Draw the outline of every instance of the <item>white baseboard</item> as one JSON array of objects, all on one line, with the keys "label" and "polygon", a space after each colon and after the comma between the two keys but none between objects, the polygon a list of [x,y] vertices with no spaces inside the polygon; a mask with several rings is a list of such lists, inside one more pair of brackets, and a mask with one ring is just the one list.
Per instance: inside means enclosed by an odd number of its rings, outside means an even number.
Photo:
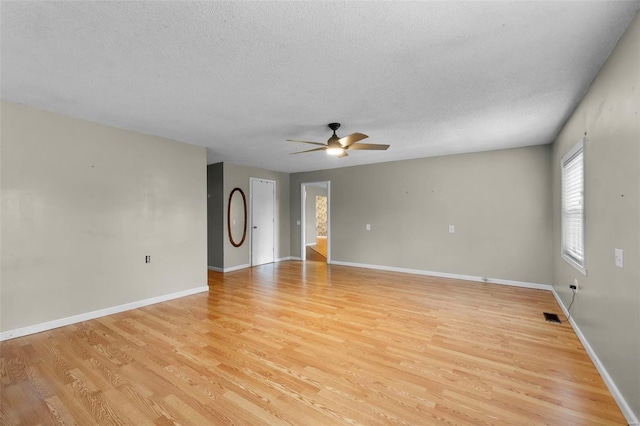
[{"label": "white baseboard", "polygon": [[25,327],[7,331],[0,333],[0,341],[11,339],[41,332],[84,321],[138,308],[145,306],[183,297],[210,290],[208,286],[202,286],[191,289],[169,294],[146,299],[89,312]]},{"label": "white baseboard", "polygon": [[[213,266],[208,266],[208,269],[213,271],[225,273],[243,269],[249,268],[252,266],[251,265],[247,263],[247,264],[238,265],[226,268],[222,268]],[[296,259],[289,256],[286,257],[278,258],[273,262],[280,262],[285,261],[292,260]]]},{"label": "white baseboard", "polygon": [[221,271],[225,273],[243,269],[250,268],[251,266],[251,265],[247,263],[247,264],[238,265],[229,267],[227,268],[225,268]]},{"label": "white baseboard", "polygon": [[244,264],[242,265],[238,265],[226,268],[215,267],[213,266],[208,266],[208,270],[219,272],[223,273],[230,272],[242,269],[248,268],[251,266],[248,264]]},{"label": "white baseboard", "polygon": [[[569,322],[573,329],[602,378],[620,409],[629,425],[634,426],[640,426],[640,422],[628,404],[604,366],[573,318],[569,318]],[[569,317],[569,313],[563,302],[554,288],[552,287],[551,291],[566,317]]]},{"label": "white baseboard", "polygon": [[376,265],[338,261],[332,260],[331,265],[337,265],[355,267],[405,273],[455,279],[493,284],[497,284],[536,289],[551,291],[553,289],[552,285],[511,280],[464,275],[413,269]]}]

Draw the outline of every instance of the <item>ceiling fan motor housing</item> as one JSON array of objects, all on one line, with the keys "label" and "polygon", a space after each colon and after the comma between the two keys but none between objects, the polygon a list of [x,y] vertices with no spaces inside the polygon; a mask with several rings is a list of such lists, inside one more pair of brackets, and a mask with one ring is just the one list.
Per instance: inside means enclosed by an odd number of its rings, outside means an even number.
[{"label": "ceiling fan motor housing", "polygon": [[334,134],[328,139],[327,144],[328,147],[338,147],[342,148],[342,146],[339,141],[340,138]]},{"label": "ceiling fan motor housing", "polygon": [[336,130],[340,127],[340,123],[331,123],[327,125],[332,131],[333,129],[333,135],[329,138],[327,142],[327,146],[330,148],[334,147],[337,148],[342,148],[342,146],[339,142],[339,138],[336,134]]}]

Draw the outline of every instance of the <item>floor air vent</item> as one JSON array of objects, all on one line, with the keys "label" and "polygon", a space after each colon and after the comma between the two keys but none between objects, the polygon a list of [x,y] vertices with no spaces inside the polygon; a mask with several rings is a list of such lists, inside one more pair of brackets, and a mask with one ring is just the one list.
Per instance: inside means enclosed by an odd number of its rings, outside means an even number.
[{"label": "floor air vent", "polygon": [[561,323],[561,321],[558,316],[557,314],[550,313],[544,312],[543,314],[545,318],[546,321],[552,323]]}]

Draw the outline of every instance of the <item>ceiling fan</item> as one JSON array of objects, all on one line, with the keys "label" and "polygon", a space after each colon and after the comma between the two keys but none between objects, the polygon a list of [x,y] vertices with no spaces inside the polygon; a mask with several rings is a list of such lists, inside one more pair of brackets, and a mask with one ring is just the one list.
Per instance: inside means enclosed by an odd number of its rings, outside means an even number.
[{"label": "ceiling fan", "polygon": [[358,142],[369,137],[367,135],[360,133],[353,133],[340,139],[336,134],[336,130],[340,127],[340,123],[331,123],[327,125],[333,131],[333,135],[328,140],[326,144],[315,142],[296,140],[288,140],[286,141],[305,143],[314,145],[318,145],[321,147],[293,153],[290,155],[325,150],[329,154],[340,158],[348,156],[346,150],[387,150],[390,145],[376,144],[370,144],[360,143]]}]

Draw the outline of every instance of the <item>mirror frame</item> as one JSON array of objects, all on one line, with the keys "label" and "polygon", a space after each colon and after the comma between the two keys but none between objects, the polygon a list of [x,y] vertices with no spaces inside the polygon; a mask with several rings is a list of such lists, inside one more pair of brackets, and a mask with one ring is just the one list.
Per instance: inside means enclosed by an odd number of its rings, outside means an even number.
[{"label": "mirror frame", "polygon": [[[245,194],[241,188],[235,187],[231,192],[229,196],[227,214],[227,224],[229,240],[234,247],[240,247],[244,242],[246,237],[247,227],[247,207]],[[237,190],[241,194],[242,198],[244,213],[244,222],[242,238],[239,243],[235,241],[232,234],[231,225],[231,205],[233,197]]]}]

